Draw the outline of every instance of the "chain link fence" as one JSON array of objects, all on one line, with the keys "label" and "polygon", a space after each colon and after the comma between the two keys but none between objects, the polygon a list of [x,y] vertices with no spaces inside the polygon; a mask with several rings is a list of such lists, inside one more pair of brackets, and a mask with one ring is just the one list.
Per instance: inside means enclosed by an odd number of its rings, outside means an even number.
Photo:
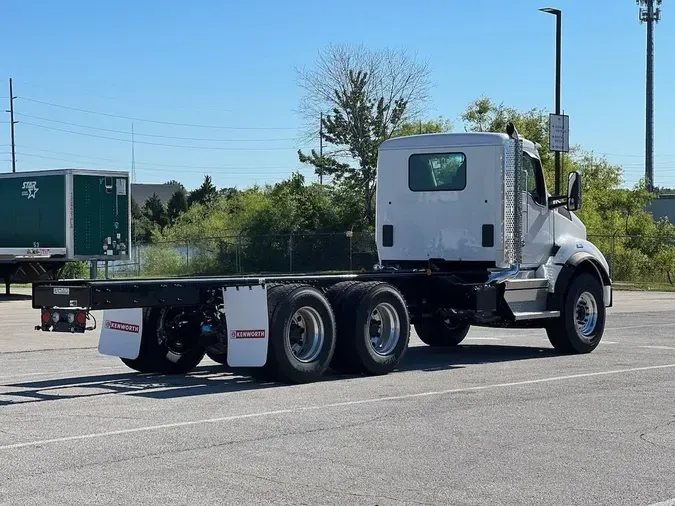
[{"label": "chain link fence", "polygon": [[[363,268],[370,269],[377,261],[374,232],[343,232],[339,233],[308,233],[274,234],[255,236],[232,235],[171,242],[133,245],[129,262],[112,262],[108,265],[106,274],[103,262],[99,267],[99,277],[116,278],[134,276],[229,275],[280,273],[327,272],[357,271]],[[675,281],[675,237],[637,235],[597,234],[587,236],[602,252],[607,259],[613,281],[644,286],[652,285],[656,286],[673,285]]]},{"label": "chain link fence", "polygon": [[[107,276],[112,278],[136,276],[218,275],[355,271],[364,268],[370,269],[377,261],[374,233],[362,232],[344,232],[340,233],[308,233],[274,234],[255,236],[233,235],[167,242],[157,242],[150,244],[137,244],[132,247],[129,262],[110,262],[107,268]],[[104,266],[99,265],[99,277],[105,277]]]}]

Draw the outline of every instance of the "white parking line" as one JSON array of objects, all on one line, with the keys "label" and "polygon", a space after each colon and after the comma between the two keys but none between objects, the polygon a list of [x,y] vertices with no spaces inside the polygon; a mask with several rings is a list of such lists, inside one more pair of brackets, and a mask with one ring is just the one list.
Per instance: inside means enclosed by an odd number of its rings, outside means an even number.
[{"label": "white parking line", "polygon": [[607,326],[606,331],[637,329],[641,329],[651,327],[666,327],[675,326],[675,323],[663,323],[661,324],[648,324],[636,326],[627,326],[615,327]]},{"label": "white parking line", "polygon": [[675,506],[675,498],[656,503],[653,503],[647,506]]},{"label": "white parking line", "polygon": [[228,416],[216,418],[204,419],[141,427],[47,439],[17,443],[0,446],[0,450],[9,450],[72,441],[110,437],[112,436],[130,434],[182,427],[219,423],[254,418],[259,418],[285,414],[290,414],[375,403],[445,395],[473,391],[478,391],[575,379],[663,369],[675,368],[675,363],[669,364],[622,369],[584,373],[571,375],[542,378],[515,382],[493,384],[437,391],[431,391],[409,394],[349,401],[327,404],[304,406],[286,409]]}]

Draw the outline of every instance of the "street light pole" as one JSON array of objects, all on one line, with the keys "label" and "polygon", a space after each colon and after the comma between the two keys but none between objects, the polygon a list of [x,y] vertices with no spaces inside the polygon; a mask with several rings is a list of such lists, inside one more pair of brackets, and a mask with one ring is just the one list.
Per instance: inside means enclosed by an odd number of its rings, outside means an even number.
[{"label": "street light pole", "polygon": [[[562,32],[562,14],[561,10],[553,8],[541,8],[540,11],[556,16],[556,60],[555,65],[556,69],[555,84],[555,114],[559,115],[561,111],[561,54]],[[561,168],[561,153],[557,150],[555,153],[555,195],[561,195],[561,179],[562,175]]]}]

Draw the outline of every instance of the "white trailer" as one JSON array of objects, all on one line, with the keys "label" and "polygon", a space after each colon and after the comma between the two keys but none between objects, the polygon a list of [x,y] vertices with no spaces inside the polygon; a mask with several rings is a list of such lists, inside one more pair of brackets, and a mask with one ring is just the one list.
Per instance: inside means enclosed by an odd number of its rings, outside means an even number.
[{"label": "white trailer", "polygon": [[436,347],[457,346],[472,326],[544,328],[553,347],[561,353],[589,353],[598,346],[605,328],[606,308],[612,306],[612,284],[606,259],[587,238],[584,225],[574,213],[582,206],[581,173],[570,172],[566,196],[551,196],[547,190],[536,144],[520,138],[512,124],[505,133],[457,133],[416,135],[388,140],[378,149],[376,239],[379,262],[372,271],[339,275],[309,274],[297,275],[40,282],[33,285],[33,308],[41,310],[41,324],[35,329],[55,332],[83,332],[90,329],[91,311],[104,310],[99,352],[121,358],[130,368],[143,372],[188,373],[207,355],[218,362],[284,382],[297,383],[316,381],[329,367],[337,371],[383,374],[393,371],[404,357],[412,326],[425,344]]}]

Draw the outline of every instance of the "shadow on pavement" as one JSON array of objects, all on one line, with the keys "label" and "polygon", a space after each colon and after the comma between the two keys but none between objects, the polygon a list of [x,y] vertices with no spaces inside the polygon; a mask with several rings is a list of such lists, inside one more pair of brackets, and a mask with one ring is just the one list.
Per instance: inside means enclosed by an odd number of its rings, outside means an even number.
[{"label": "shadow on pavement", "polygon": [[0,296],[0,303],[4,302],[25,301],[31,301],[33,297],[29,294],[22,294],[14,293],[7,295],[3,292]]},{"label": "shadow on pavement", "polygon": [[[259,381],[217,364],[207,364],[197,367],[191,374],[172,376],[156,374],[122,373],[64,378],[7,384],[3,387],[17,390],[0,392],[0,406],[81,398],[89,398],[107,395],[125,395],[158,399],[178,398],[264,389],[290,387],[279,383]],[[394,374],[407,371],[418,371],[427,372],[449,370],[479,364],[506,362],[556,357],[554,350],[548,348],[483,345],[461,345],[451,349],[435,349],[424,346],[415,346],[408,349],[404,361]],[[325,382],[358,377],[354,375],[336,374],[330,370],[320,382]]]}]

